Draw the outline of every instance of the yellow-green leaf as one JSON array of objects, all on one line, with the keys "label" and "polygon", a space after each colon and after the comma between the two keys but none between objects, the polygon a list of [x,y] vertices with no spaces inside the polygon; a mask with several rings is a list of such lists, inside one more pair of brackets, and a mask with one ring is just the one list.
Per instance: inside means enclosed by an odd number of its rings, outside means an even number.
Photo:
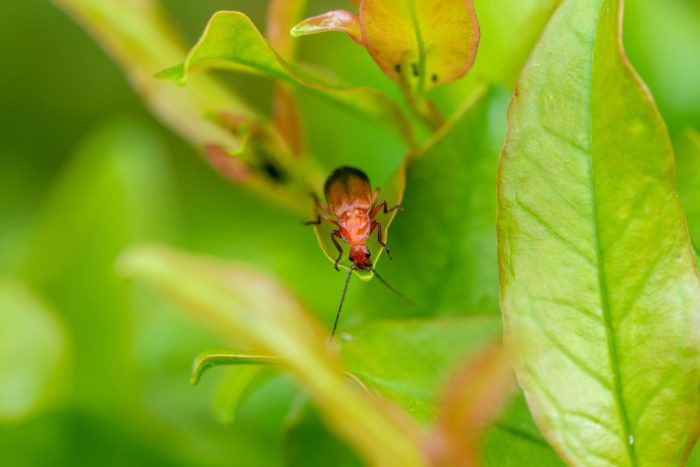
[{"label": "yellow-green leaf", "polygon": [[184,63],[161,71],[157,76],[184,84],[191,72],[206,69],[228,69],[257,74],[305,86],[317,93],[320,97],[351,111],[364,118],[368,117],[389,125],[408,141],[412,142],[412,131],[409,123],[396,104],[380,92],[367,88],[354,88],[333,77],[327,72],[322,75],[305,67],[292,64],[283,59],[268,43],[248,17],[242,13],[221,11],[216,13],[210,20],[200,40],[190,51]]},{"label": "yellow-green leaf", "polygon": [[673,155],[667,131],[648,91],[626,59],[621,47],[621,0],[564,0],[551,20],[522,73],[509,114],[509,127],[500,165],[498,230],[502,304],[507,344],[517,346],[515,367],[533,414],[544,435],[571,465],[657,466],[682,464],[695,441],[700,395],[700,290],[682,210],[675,191]]}]

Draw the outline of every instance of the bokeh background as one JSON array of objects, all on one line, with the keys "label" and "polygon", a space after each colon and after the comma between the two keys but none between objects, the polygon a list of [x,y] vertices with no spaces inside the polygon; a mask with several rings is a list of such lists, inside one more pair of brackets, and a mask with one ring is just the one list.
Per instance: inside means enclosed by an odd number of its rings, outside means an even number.
[{"label": "bokeh background", "polygon": [[[0,1],[0,234],[0,464],[11,466],[79,465],[284,465],[292,418],[299,416],[297,389],[282,375],[270,375],[244,391],[235,370],[215,370],[196,386],[188,385],[191,361],[202,350],[224,345],[220,338],[143,289],[126,282],[115,273],[114,262],[125,246],[142,241],[159,241],[191,251],[253,263],[285,283],[326,323],[331,322],[345,277],[335,272],[320,250],[313,232],[299,225],[300,218],[222,180],[189,145],[156,120],[128,84],[121,71],[78,25],[48,1]],[[627,0],[624,41],[629,58],[651,90],[674,140],[689,127],[700,128],[700,3],[695,0]],[[374,180],[385,180],[401,161],[406,148],[380,125],[354,118],[304,93],[300,94],[310,153],[329,171],[344,163],[364,168]],[[382,74],[363,49],[339,33],[300,39],[300,58],[323,65],[357,84],[371,84],[397,98],[395,86]],[[480,50],[476,63],[498,60],[487,53],[507,54],[538,36],[542,23],[523,24],[517,10],[538,1],[475,0],[477,16],[502,36],[489,38],[488,48]],[[190,45],[195,42],[211,14],[220,9],[244,11],[263,30],[267,3],[262,0],[163,0],[163,4]],[[272,82],[256,77],[228,74],[220,76],[263,114],[271,107]],[[366,289],[379,286],[359,283],[348,292],[346,322],[371,318],[373,310],[366,302]],[[456,82],[433,96],[447,113],[460,105],[470,87]],[[351,5],[346,1],[310,0],[308,16]],[[328,434],[317,424],[303,434],[319,439],[319,456]],[[513,81],[506,76],[501,84],[512,89]]]}]

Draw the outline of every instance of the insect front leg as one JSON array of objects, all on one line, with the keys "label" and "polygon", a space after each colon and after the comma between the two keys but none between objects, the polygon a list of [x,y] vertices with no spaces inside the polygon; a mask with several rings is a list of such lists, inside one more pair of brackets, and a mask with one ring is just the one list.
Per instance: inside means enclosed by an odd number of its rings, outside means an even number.
[{"label": "insect front leg", "polygon": [[379,213],[382,209],[382,207],[385,214],[394,211],[394,210],[402,208],[401,204],[398,204],[389,209],[387,209],[386,201],[384,200],[383,200],[376,205],[372,211],[370,215],[370,219],[374,219]]},{"label": "insect front leg", "polygon": [[387,256],[391,261],[392,258],[390,252],[387,246],[382,240],[382,228],[379,222],[377,221],[373,221],[370,225],[370,237],[376,228],[377,230],[377,240],[380,245],[385,249]]},{"label": "insect front leg", "polygon": [[314,200],[315,205],[320,209],[325,212],[331,215],[333,215],[329,207],[322,203],[319,199],[315,193],[311,194]]},{"label": "insect front leg", "polygon": [[373,204],[377,201],[380,190],[379,187],[376,187],[372,194],[371,199],[371,205],[375,205]]},{"label": "insect front leg", "polygon": [[318,215],[316,220],[303,222],[304,225],[318,225],[322,222],[320,221],[325,221],[337,227],[338,225],[337,221],[334,220],[327,216],[323,215]]},{"label": "insect front leg", "polygon": [[338,263],[342,257],[343,251],[342,247],[340,246],[335,237],[342,238],[341,234],[339,230],[335,230],[331,232],[331,239],[338,250],[339,254],[336,260],[335,261],[334,266],[337,271],[339,271]]}]

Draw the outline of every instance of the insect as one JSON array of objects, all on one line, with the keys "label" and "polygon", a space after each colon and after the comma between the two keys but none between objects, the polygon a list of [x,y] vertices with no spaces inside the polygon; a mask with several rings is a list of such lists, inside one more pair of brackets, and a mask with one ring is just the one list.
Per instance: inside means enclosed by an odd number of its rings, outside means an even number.
[{"label": "insect", "polygon": [[340,304],[331,335],[331,340],[334,335],[351,275],[355,269],[370,270],[382,283],[408,303],[413,304],[381,278],[373,268],[370,251],[366,244],[376,230],[376,240],[385,250],[389,259],[391,259],[390,251],[382,239],[382,226],[375,218],[381,211],[388,213],[401,208],[400,203],[388,209],[385,200],[378,202],[379,187],[372,192],[367,174],[357,168],[342,166],[333,171],[326,180],[324,190],[327,206],[315,197],[316,206],[329,215],[319,214],[314,221],[305,222],[306,225],[319,225],[323,220],[337,228],[331,232],[331,239],[339,252],[334,264],[335,269],[339,271],[338,264],[342,257],[343,251],[338,239],[349,245],[349,260],[353,263],[346,280]]}]

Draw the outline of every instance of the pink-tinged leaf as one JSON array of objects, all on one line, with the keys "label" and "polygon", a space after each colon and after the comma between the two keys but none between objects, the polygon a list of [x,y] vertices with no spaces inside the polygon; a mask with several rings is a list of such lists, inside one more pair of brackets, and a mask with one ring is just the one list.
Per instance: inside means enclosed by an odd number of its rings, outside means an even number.
[{"label": "pink-tinged leaf", "polygon": [[239,158],[231,155],[223,148],[213,144],[205,146],[205,154],[208,161],[213,168],[225,179],[231,182],[238,183],[243,183],[250,179],[251,175],[250,171],[246,164]]},{"label": "pink-tinged leaf", "polygon": [[287,83],[276,83],[274,94],[272,113],[273,123],[274,127],[287,144],[291,153],[297,156],[301,156],[304,152],[306,147],[304,135],[305,135],[297,101],[292,89]]},{"label": "pink-tinged leaf", "polygon": [[360,23],[356,15],[350,12],[343,10],[334,10],[323,14],[306,19],[292,28],[290,33],[295,37],[310,35],[324,32],[333,31],[344,32],[358,44],[363,45],[362,34]]},{"label": "pink-tinged leaf", "polygon": [[[296,55],[296,44],[289,32],[290,28],[302,18],[307,5],[307,0],[271,0],[268,9],[265,35],[270,45],[279,55],[287,60],[293,60]],[[273,125],[285,141],[291,153],[297,156],[301,156],[305,150],[304,128],[297,100],[293,90],[287,83],[276,82],[274,92],[272,114]]]},{"label": "pink-tinged leaf", "polygon": [[296,43],[289,34],[289,29],[302,18],[307,5],[307,0],[271,0],[268,8],[265,35],[270,45],[276,52],[287,60],[292,59],[296,51]]},{"label": "pink-tinged leaf", "polygon": [[364,43],[373,59],[390,78],[415,93],[420,93],[438,85],[454,80],[466,74],[474,62],[480,34],[472,0],[364,0],[360,3],[359,15]]},{"label": "pink-tinged leaf", "polygon": [[427,453],[434,466],[480,466],[480,440],[484,431],[496,418],[501,412],[516,386],[507,353],[501,348],[496,346],[490,346],[483,349],[467,361],[453,376],[447,387],[442,400],[440,413],[435,428],[427,446]]}]

